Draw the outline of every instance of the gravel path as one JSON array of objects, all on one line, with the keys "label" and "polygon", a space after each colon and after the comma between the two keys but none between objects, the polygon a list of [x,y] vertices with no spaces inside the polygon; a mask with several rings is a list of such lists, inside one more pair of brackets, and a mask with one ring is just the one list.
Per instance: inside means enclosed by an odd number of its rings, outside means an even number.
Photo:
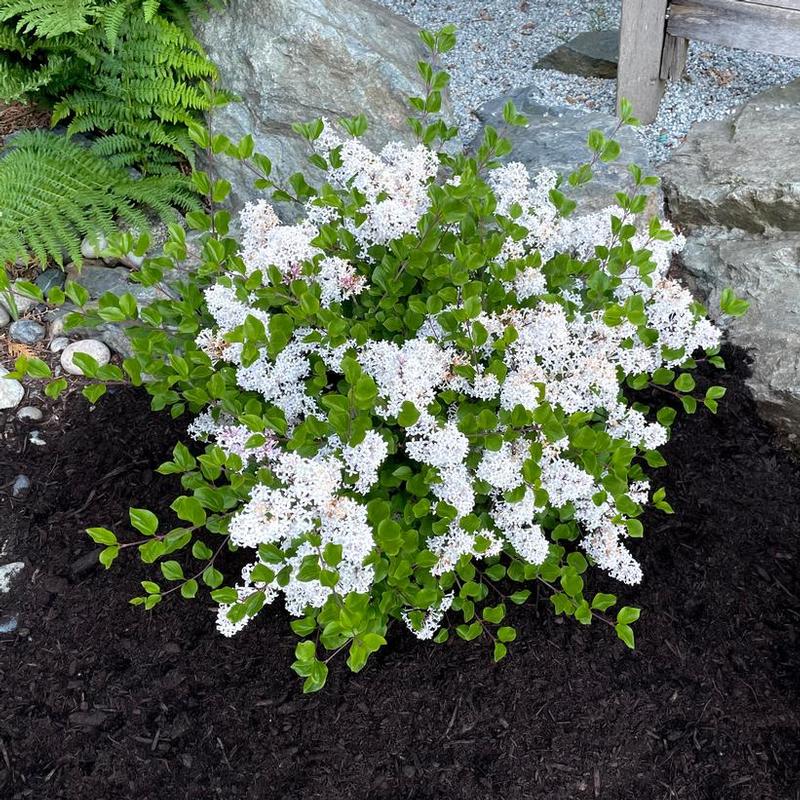
[{"label": "gravel path", "polygon": [[[445,57],[444,66],[452,75],[451,98],[465,139],[470,139],[479,126],[473,111],[487,100],[535,83],[551,103],[613,113],[615,89],[614,80],[580,77],[549,70],[537,70],[532,66],[543,56],[582,31],[615,28],[619,22],[621,0],[401,0],[377,0],[422,27],[435,29],[451,22],[457,26],[459,42],[454,50]],[[655,164],[665,160],[681,141],[695,120],[721,118],[751,96],[775,85],[782,85],[800,77],[800,61],[694,42],[691,43],[685,79],[669,85],[657,120],[639,131]]]}]

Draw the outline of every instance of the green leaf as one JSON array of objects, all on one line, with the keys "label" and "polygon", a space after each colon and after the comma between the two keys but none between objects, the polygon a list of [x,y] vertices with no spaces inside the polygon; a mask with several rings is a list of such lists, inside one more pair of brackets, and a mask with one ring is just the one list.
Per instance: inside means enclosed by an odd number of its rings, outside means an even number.
[{"label": "green leaf", "polygon": [[108,569],[119,553],[120,547],[115,545],[104,548],[99,555],[99,561]]},{"label": "green leaf", "polygon": [[187,521],[198,527],[204,525],[206,521],[206,513],[201,504],[195,497],[179,496],[170,506],[176,513],[180,519]]},{"label": "green leaf", "polygon": [[506,611],[503,604],[498,605],[493,607],[489,606],[483,608],[482,613],[484,620],[495,624],[499,624],[504,619]]},{"label": "green leaf", "polygon": [[744,315],[749,308],[749,302],[736,297],[732,289],[727,288],[722,291],[720,302],[720,307],[723,313],[733,317],[738,317]]},{"label": "green leaf", "polygon": [[614,627],[618,637],[631,649],[635,649],[635,639],[633,630],[628,624],[618,624]]},{"label": "green leaf", "polygon": [[506,643],[514,641],[517,637],[517,632],[515,628],[511,626],[500,627],[497,631],[497,636],[500,641]]},{"label": "green leaf", "polygon": [[156,533],[158,526],[158,519],[155,514],[145,509],[131,508],[129,511],[129,515],[132,526],[146,536],[151,536]]},{"label": "green leaf", "polygon": [[199,560],[209,560],[213,555],[213,551],[203,542],[199,540],[195,540],[192,546],[192,553],[193,557]]},{"label": "green leaf", "polygon": [[91,384],[84,387],[81,391],[82,395],[93,405],[96,404],[99,399],[106,394],[106,388],[105,384],[100,383],[98,384]]},{"label": "green leaf", "polygon": [[177,561],[170,560],[161,563],[160,568],[163,575],[167,580],[175,581],[176,580],[183,580],[184,578],[183,570],[181,566]]},{"label": "green leaf", "polygon": [[117,538],[113,532],[103,527],[95,527],[87,529],[87,532],[95,543],[105,545],[117,545]]},{"label": "green leaf", "polygon": [[613,606],[617,600],[616,596],[612,594],[600,593],[596,593],[591,604],[591,608],[602,612]]},{"label": "green leaf", "polygon": [[197,581],[194,579],[189,579],[182,585],[180,590],[183,597],[187,599],[195,598],[199,587]]},{"label": "green leaf", "polygon": [[328,668],[326,664],[320,661],[316,661],[313,666],[311,672],[306,679],[303,685],[303,693],[305,694],[317,692],[324,687],[328,674]]},{"label": "green leaf", "polygon": [[[216,602],[220,604],[232,604],[238,602],[238,593],[233,587],[225,587],[224,588],[216,589],[211,592],[211,598]],[[212,585],[206,581],[207,585]]]},{"label": "green leaf", "polygon": [[617,612],[617,622],[623,625],[627,625],[634,622],[640,618],[640,609],[628,606],[624,606]]},{"label": "green leaf", "polygon": [[215,589],[221,585],[223,581],[223,576],[221,572],[212,566],[206,568],[202,574],[202,578],[205,584],[210,588]]},{"label": "green leaf", "polygon": [[398,416],[398,424],[403,427],[409,427],[415,424],[420,419],[420,413],[414,404],[409,401],[406,401],[402,404],[400,413]]}]

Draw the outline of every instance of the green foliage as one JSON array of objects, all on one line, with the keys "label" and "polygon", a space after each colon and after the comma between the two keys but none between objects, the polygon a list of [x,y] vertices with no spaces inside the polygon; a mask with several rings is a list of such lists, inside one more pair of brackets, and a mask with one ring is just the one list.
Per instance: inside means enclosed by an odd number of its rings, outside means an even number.
[{"label": "green foliage", "polygon": [[179,174],[145,177],[138,180],[87,149],[58,136],[42,132],[26,132],[15,137],[8,153],[0,162],[0,194],[2,209],[0,220],[0,265],[33,256],[41,265],[51,259],[62,266],[65,258],[80,264],[80,241],[85,236],[99,234],[111,235],[121,222],[144,231],[150,223],[148,213],[168,219],[174,216],[174,209],[197,210],[198,203],[189,181]]},{"label": "green foliage", "polygon": [[110,48],[104,41],[105,34],[95,30],[86,39],[94,45],[96,56],[87,67],[92,76],[90,81],[64,93],[53,109],[53,123],[68,121],[68,134],[94,132],[101,134],[93,145],[93,150],[116,166],[135,166],[146,172],[162,172],[181,158],[193,161],[193,146],[188,135],[188,127],[224,96],[212,89],[210,83],[216,76],[216,71],[192,36],[179,26],[158,16],[148,22],[141,12],[124,18],[117,33],[115,48]]},{"label": "green foliage", "polygon": [[112,0],[96,3],[89,0],[0,0],[0,100],[34,100],[54,107],[52,122],[69,121],[68,133],[93,133],[99,137],[93,148],[115,166],[135,166],[144,172],[165,172],[181,159],[193,160],[193,149],[186,130],[205,111],[229,97],[211,87],[218,74],[188,27],[188,14],[203,8],[196,0],[160,4],[155,0]]},{"label": "green foliage", "polygon": [[[657,266],[649,246],[670,234],[657,220],[637,242],[636,216],[644,209],[650,179],[632,167],[633,188],[616,196],[621,212],[610,217],[608,238],[594,248],[595,257],[578,257],[568,243],[546,260],[533,244],[520,258],[501,259],[503,246],[528,236],[514,207],[502,214],[488,175],[511,146],[489,127],[476,153],[437,151],[422,210],[404,234],[359,243],[359,226],[369,217],[366,191],[350,182],[311,187],[300,173],[284,188],[272,183],[270,159],[254,153],[251,136],[236,143],[192,125],[188,134],[197,145],[247,162],[276,199],[313,203],[327,221],[304,229],[317,253],[280,271],[277,254],[256,268],[229,233],[229,215],[216,207],[231,187],[197,171],[192,181],[212,206],[186,218],[202,239],[202,261],[173,282],[173,298],[141,307],[126,297],[103,296],[98,307],[80,315],[81,325],[96,326],[109,319],[130,323],[133,354],[121,367],[131,384],[146,386],[154,408],[175,416],[205,412],[208,425],[238,437],[234,446],[212,437],[195,453],[179,443],[159,472],[180,477],[182,494],[170,506],[180,522],[173,528],[141,508],[131,510],[129,531],[89,530],[109,565],[123,547],[161,570],[131,602],[150,610],[172,593],[191,599],[203,592],[220,605],[218,621],[227,632],[254,616],[287,587],[313,583],[317,596],[294,607],[293,632],[300,637],[292,666],[310,693],[325,685],[331,659],[341,652],[355,672],[385,643],[390,623],[397,621],[441,644],[452,634],[466,641],[483,640],[494,662],[504,659],[517,636],[514,615],[541,588],[555,611],[585,626],[600,620],[631,648],[639,610],[591,587],[592,575],[608,552],[588,545],[582,514],[593,503],[624,540],[641,538],[649,472],[665,462],[644,440],[613,431],[605,404],[570,411],[546,393],[563,378],[538,370],[537,355],[525,357],[534,377],[521,378],[536,399],[510,404],[459,386],[455,379],[473,380],[478,368],[502,382],[513,368],[513,345],[525,330],[525,315],[546,304],[580,328],[588,316],[619,334],[619,353],[641,343],[656,355],[652,374],[626,374],[618,363],[608,379],[613,397],[645,389],[663,393],[671,404],[695,402],[692,353],[670,350],[660,342],[645,299]],[[400,401],[389,412],[384,388],[360,359],[369,343],[390,347],[416,341],[426,319],[439,325],[426,339],[447,350],[446,375],[424,402]],[[471,508],[459,511],[439,493],[446,464],[412,456],[412,430],[424,413],[439,432],[465,443],[462,461]],[[285,536],[266,526],[287,523],[273,492],[291,493],[279,456],[288,454],[309,469],[331,461],[338,482],[334,498],[322,492],[325,509],[313,505],[314,487],[304,485],[302,524]],[[286,393],[298,390],[315,411],[291,416],[274,392],[243,388],[239,372],[257,362],[269,374],[290,344],[317,343],[300,378],[287,380]],[[344,519],[366,532],[369,553],[349,569],[370,569],[368,590],[343,590],[340,581],[347,538],[325,540],[321,517],[343,512],[345,504],[363,516]],[[425,96],[413,99],[412,130],[428,145],[452,140],[455,132],[436,116],[447,77],[421,62]],[[370,432],[387,446],[370,484],[358,489],[355,476],[336,466],[339,448],[359,446]],[[553,499],[557,488],[543,478],[545,447],[569,461],[591,488],[579,501]],[[163,283],[187,258],[186,231],[174,225],[162,256],[146,262],[135,278],[145,284]],[[319,269],[331,254],[356,270],[363,291],[324,303]],[[496,518],[499,503],[512,506],[531,498],[526,520],[544,546],[529,557]],[[478,469],[486,455],[519,447],[521,461],[511,467],[516,483],[493,483]],[[589,138],[593,159],[566,179],[573,186],[589,181],[594,163],[619,155],[612,140],[601,134]],[[254,550],[248,577],[223,573],[219,555],[235,543]],[[512,287],[519,271],[541,271],[542,292],[524,296]],[[243,544],[233,535],[256,488],[265,490],[248,520],[254,535]],[[210,310],[210,287],[222,290],[234,321],[225,327]],[[454,532],[471,543],[451,558],[443,556],[436,539]],[[669,427],[678,415],[672,405],[653,408],[629,407]],[[436,55],[453,46],[451,29],[422,37]],[[342,146],[310,157],[315,166],[339,168]],[[324,130],[320,122],[296,125],[297,132],[313,143]],[[572,201],[556,188],[549,201],[563,215],[570,214]],[[663,488],[654,488],[651,502],[665,513],[672,513]],[[349,134],[364,133],[366,119],[358,116],[341,124]],[[512,105],[503,110],[508,125],[525,122]],[[710,409],[725,392],[713,386],[703,398]],[[410,383],[430,366],[411,358]],[[86,364],[86,373],[101,382],[111,378]],[[340,354],[332,365],[320,353],[328,347]],[[83,299],[71,285],[67,290],[79,306]],[[681,307],[696,321],[705,312]],[[47,390],[57,394],[64,386],[52,380]],[[269,442],[270,455],[255,454]],[[634,282],[639,290],[616,291]]]}]

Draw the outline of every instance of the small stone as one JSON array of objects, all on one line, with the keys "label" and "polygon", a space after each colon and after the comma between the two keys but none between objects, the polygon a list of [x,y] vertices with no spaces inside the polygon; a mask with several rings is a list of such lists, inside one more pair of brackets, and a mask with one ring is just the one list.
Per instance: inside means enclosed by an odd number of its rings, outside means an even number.
[{"label": "small stone", "polygon": [[53,287],[62,288],[65,282],[65,274],[61,269],[55,268],[48,268],[39,275],[35,280],[35,284],[46,294]]},{"label": "small stone", "polygon": [[39,408],[32,406],[25,406],[18,410],[17,414],[17,418],[22,421],[39,422],[43,417],[43,413]]},{"label": "small stone", "polygon": [[9,323],[11,318],[10,315],[4,306],[0,305],[0,327],[5,327]]},{"label": "small stone", "polygon": [[0,595],[7,593],[10,589],[12,579],[25,568],[24,562],[12,562],[4,565],[0,565]]},{"label": "small stone", "polygon": [[0,634],[6,634],[13,633],[17,628],[18,622],[18,618],[16,613],[0,615]]},{"label": "small stone", "polygon": [[42,435],[40,431],[34,429],[29,435],[28,439],[31,444],[38,446],[44,446],[47,444]]},{"label": "small stone", "polygon": [[21,383],[14,379],[2,377],[8,374],[7,370],[0,366],[0,409],[11,409],[16,407],[22,400],[24,396],[24,389]]},{"label": "small stone", "polygon": [[32,320],[26,319],[19,319],[9,325],[9,333],[10,337],[13,341],[29,345],[35,344],[43,339],[46,334],[46,330],[44,326]]},{"label": "small stone", "polygon": [[608,79],[617,77],[617,66],[619,54],[619,31],[615,29],[590,31],[582,33],[546,55],[535,64],[535,69],[551,69],[570,74]]},{"label": "small stone", "polygon": [[30,479],[25,474],[19,474],[16,478],[12,487],[12,494],[14,498],[21,498],[27,495],[30,489],[31,485]]},{"label": "small stone", "polygon": [[69,338],[62,336],[57,336],[53,338],[50,344],[50,351],[54,353],[58,353],[64,350],[69,344]]},{"label": "small stone", "polygon": [[81,254],[84,258],[91,259],[97,259],[101,258],[103,253],[108,247],[108,242],[103,234],[97,234],[94,236],[84,238],[81,243]]},{"label": "small stone", "polygon": [[94,358],[98,365],[102,366],[109,363],[111,356],[111,351],[105,343],[96,339],[87,339],[74,342],[66,347],[61,354],[61,364],[64,370],[69,373],[75,375],[84,375],[83,371],[74,363],[73,359],[75,354],[82,353]]}]

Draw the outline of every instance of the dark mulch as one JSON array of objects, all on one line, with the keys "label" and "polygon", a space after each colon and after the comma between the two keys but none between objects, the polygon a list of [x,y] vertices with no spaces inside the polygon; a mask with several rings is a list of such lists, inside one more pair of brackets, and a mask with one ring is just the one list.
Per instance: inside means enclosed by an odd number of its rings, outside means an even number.
[{"label": "dark mulch", "polygon": [[51,112],[41,107],[29,104],[15,103],[6,104],[0,103],[0,144],[4,137],[16,131],[39,128],[49,128]]},{"label": "dark mulch", "polygon": [[[92,524],[121,525],[130,504],[164,510],[176,486],[153,472],[181,429],[163,416],[150,415],[145,398],[125,391],[103,401],[93,412],[76,396],[52,425],[43,427],[47,448],[11,443],[0,458],[0,525],[31,565],[16,601],[23,629],[0,640],[0,797],[81,800],[181,798],[373,800],[428,798],[663,800],[789,800],[800,797],[800,724],[797,628],[800,611],[800,468],[773,441],[742,388],[740,367],[718,417],[703,413],[682,423],[667,451],[670,467],[661,472],[678,512],[671,518],[653,514],[641,547],[647,581],[628,597],[644,606],[636,652],[628,652],[601,623],[588,629],[553,618],[544,601],[514,611],[521,634],[508,659],[495,667],[480,644],[428,645],[396,630],[386,651],[356,677],[338,663],[323,694],[303,698],[289,665],[294,641],[283,612],[269,609],[239,637],[228,641],[215,634],[207,603],[164,603],[149,615],[125,603],[151,571],[131,561],[109,573],[95,568],[76,577],[70,565],[90,548],[81,529]],[[19,471],[35,477],[34,491],[26,502],[10,500],[8,486]]]}]

